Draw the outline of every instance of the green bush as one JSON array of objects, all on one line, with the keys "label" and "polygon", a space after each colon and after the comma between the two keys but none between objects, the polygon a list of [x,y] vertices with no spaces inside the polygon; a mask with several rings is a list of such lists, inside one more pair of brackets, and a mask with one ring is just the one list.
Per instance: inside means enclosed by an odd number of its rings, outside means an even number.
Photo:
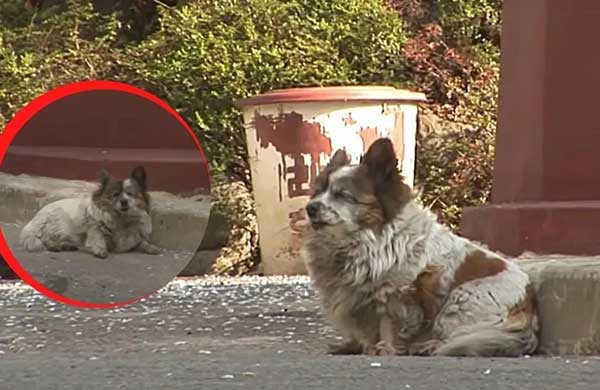
[{"label": "green bush", "polygon": [[[112,79],[119,73],[117,63],[118,50],[114,49],[118,32],[117,20],[111,15],[100,15],[92,10],[92,6],[86,1],[69,1],[70,7],[64,12],[48,12],[36,13],[22,8],[22,15],[31,22],[25,26],[14,26],[10,29],[0,26],[0,129],[6,121],[25,105],[40,94],[60,85],[75,81],[90,79]],[[7,0],[0,9],[0,20],[4,20],[8,11],[13,12],[19,0]]]},{"label": "green bush", "polygon": [[[140,41],[128,37],[145,35],[133,33],[122,25],[124,14],[120,11],[97,13],[88,1],[69,1],[67,9],[42,9],[37,13],[26,11],[17,0],[9,0],[0,6],[0,15],[10,19],[21,10],[22,20],[8,27],[0,27],[2,39],[0,66],[0,113],[7,119],[39,93],[64,83],[91,78],[117,79],[147,89],[168,101],[197,131],[212,166],[213,173],[240,180],[250,187],[249,174],[241,113],[233,106],[234,100],[276,88],[345,84],[380,83],[404,85],[408,80],[403,49],[406,38],[403,20],[380,0],[192,0],[176,8],[160,7],[157,31]],[[245,219],[249,211],[239,212],[232,210],[233,214]],[[250,239],[250,253],[256,253],[254,240]],[[245,229],[241,222],[238,230]]]},{"label": "green bush", "polygon": [[[91,79],[110,79],[128,82],[127,68],[121,62],[123,52],[128,45],[133,45],[156,28],[156,3],[152,0],[91,0],[46,0],[43,7],[32,10],[25,7],[23,0],[4,0],[0,5],[0,132],[8,120],[20,109],[39,94],[66,83]],[[173,0],[164,0],[165,4],[172,4]]]},{"label": "green bush", "polygon": [[500,26],[502,6],[502,0],[389,0],[389,5],[398,10],[403,19],[407,22],[413,32],[419,30],[425,25],[432,23],[438,24],[444,30],[444,40],[452,46],[467,48],[475,47],[481,44],[486,45],[490,43],[499,47],[500,39]]},{"label": "green bush", "polygon": [[424,191],[421,198],[453,226],[457,225],[462,207],[480,204],[489,198],[498,83],[500,0],[180,0],[178,7],[157,6],[153,0],[51,0],[52,6],[33,11],[25,9],[23,0],[3,0],[0,4],[0,127],[36,95],[62,84],[85,79],[110,79],[122,81],[147,89],[168,101],[198,133],[211,163],[213,173],[240,180],[250,186],[245,140],[241,113],[233,105],[234,100],[276,88],[379,83],[408,87],[425,92],[430,101],[426,109],[446,121],[468,123],[472,129],[421,136],[418,146],[416,182]]},{"label": "green bush", "polygon": [[462,46],[485,44],[492,41],[495,44],[499,44],[500,21],[501,17],[502,0],[444,0],[436,2],[439,15],[439,22],[445,31],[445,35],[451,44]]},{"label": "green bush", "polygon": [[491,177],[494,152],[494,130],[483,127],[477,127],[452,123],[440,119],[430,112],[422,112],[420,118],[421,130],[418,135],[418,146],[415,176],[421,193],[421,199],[425,205],[432,208],[442,221],[454,229],[458,228],[461,212],[464,207],[477,206],[488,202],[491,189]]},{"label": "green bush", "polygon": [[402,19],[378,0],[198,0],[174,9],[163,9],[161,13],[161,29],[140,45],[130,48],[127,55],[136,80],[165,98],[196,128],[216,172],[236,176],[249,183],[245,141],[241,114],[233,105],[233,100],[273,89],[298,86],[369,83],[405,83],[406,76],[402,51],[405,38]]},{"label": "green bush", "polygon": [[[491,188],[499,75],[499,40],[501,0],[393,0],[392,4],[407,22],[411,33],[405,45],[404,54],[414,87],[427,93],[429,105],[424,109],[440,119],[439,131],[431,133],[421,132],[418,136],[415,181],[421,192],[421,200],[433,209],[445,223],[457,229],[463,207],[477,206],[488,201]],[[457,123],[469,125],[453,126]]]}]

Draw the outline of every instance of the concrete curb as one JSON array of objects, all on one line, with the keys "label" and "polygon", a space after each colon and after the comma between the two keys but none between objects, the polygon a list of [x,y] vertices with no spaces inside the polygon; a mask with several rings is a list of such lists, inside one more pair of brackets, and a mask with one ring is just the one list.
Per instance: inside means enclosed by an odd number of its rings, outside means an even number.
[{"label": "concrete curb", "polygon": [[[165,192],[151,192],[153,229],[152,239],[155,244],[167,249],[183,249],[191,251],[213,250],[218,247],[225,240],[223,230],[227,230],[224,217],[217,215],[211,215],[211,197],[204,195],[199,195],[185,198]],[[30,220],[41,207],[51,202],[68,197],[83,196],[96,189],[97,184],[92,182],[58,179],[25,175],[12,175],[0,172],[0,222],[23,224]],[[207,230],[211,230],[210,234],[204,234]],[[208,227],[210,218],[212,226]],[[207,269],[197,266],[198,269]]]},{"label": "concrete curb", "polygon": [[537,292],[541,328],[539,352],[544,354],[555,355],[600,355],[600,257],[583,257],[555,255],[551,256],[525,255],[518,260],[519,264],[530,276]]}]

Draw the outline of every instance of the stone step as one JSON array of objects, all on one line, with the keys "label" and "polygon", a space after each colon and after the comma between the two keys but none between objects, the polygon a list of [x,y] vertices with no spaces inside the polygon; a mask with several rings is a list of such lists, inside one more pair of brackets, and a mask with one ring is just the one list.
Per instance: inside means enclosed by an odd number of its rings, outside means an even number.
[{"label": "stone step", "polygon": [[[206,195],[198,195],[187,197],[178,196],[170,193],[154,191],[150,193],[152,198],[153,242],[166,249],[193,251],[213,250],[223,245],[227,240],[228,228],[225,217],[211,212],[211,197]],[[95,189],[98,184],[92,182],[49,178],[25,175],[13,175],[0,172],[0,222],[23,224],[30,220],[41,207],[51,202],[68,197],[80,196],[87,194]],[[204,234],[208,229],[210,234]]]},{"label": "stone step", "polygon": [[579,257],[555,255],[550,256],[530,255],[519,257],[519,263],[530,276],[537,291],[541,329],[539,352],[552,355],[600,355],[600,257]]}]

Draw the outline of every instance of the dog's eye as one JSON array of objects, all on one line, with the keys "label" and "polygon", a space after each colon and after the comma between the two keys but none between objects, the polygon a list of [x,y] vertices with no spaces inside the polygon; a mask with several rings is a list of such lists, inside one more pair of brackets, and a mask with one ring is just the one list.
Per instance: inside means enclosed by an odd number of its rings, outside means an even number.
[{"label": "dog's eye", "polygon": [[354,196],[349,192],[345,191],[340,191],[335,193],[335,197],[341,199],[351,202],[355,202],[356,200]]},{"label": "dog's eye", "polygon": [[119,193],[117,192],[113,193],[112,196],[113,198],[117,198],[119,195]]}]

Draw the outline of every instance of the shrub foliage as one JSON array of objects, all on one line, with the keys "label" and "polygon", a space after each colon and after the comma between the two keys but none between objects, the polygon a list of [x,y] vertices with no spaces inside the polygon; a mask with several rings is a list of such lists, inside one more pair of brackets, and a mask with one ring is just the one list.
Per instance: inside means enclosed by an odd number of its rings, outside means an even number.
[{"label": "shrub foliage", "polygon": [[235,175],[249,184],[245,141],[241,113],[232,105],[236,99],[278,88],[340,84],[406,82],[406,75],[402,51],[405,39],[403,22],[395,13],[376,0],[198,0],[174,9],[163,9],[161,13],[161,29],[144,42],[127,51],[136,80],[165,97],[196,127],[216,171]]},{"label": "shrub foliage", "polygon": [[[234,100],[275,88],[379,83],[413,88],[426,92],[431,102],[424,109],[445,121],[467,123],[470,127],[419,135],[417,181],[423,192],[423,201],[437,210],[445,221],[456,226],[461,208],[486,201],[489,193],[498,77],[499,29],[501,0],[182,0],[155,1],[151,0],[47,0],[43,1],[3,0],[0,6],[0,128],[26,103],[42,92],[68,82],[89,79],[111,79],[127,82],[149,90],[167,100],[197,132],[211,162],[213,173],[250,185],[242,118]],[[26,8],[25,3],[39,6]]]}]

